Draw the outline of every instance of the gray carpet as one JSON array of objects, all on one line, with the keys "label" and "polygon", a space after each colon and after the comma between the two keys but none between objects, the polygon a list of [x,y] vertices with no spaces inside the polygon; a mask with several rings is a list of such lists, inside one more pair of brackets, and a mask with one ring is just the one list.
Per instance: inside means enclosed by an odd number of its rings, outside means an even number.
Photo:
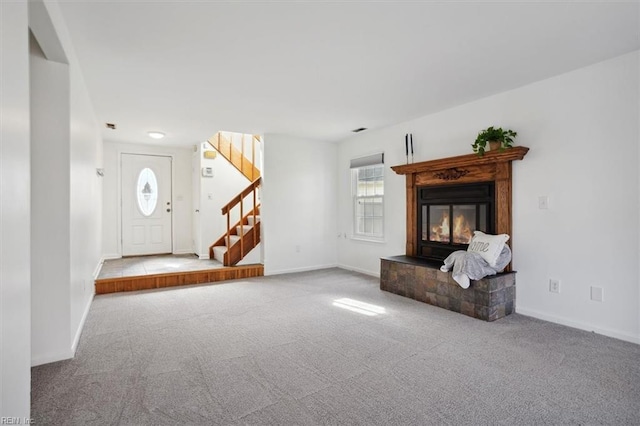
[{"label": "gray carpet", "polygon": [[93,302],[75,359],[33,368],[32,416],[39,425],[189,425],[430,425],[599,424],[622,425],[640,424],[640,346],[515,314],[490,324],[379,290],[377,279],[337,269],[326,270],[164,290],[97,296]]}]

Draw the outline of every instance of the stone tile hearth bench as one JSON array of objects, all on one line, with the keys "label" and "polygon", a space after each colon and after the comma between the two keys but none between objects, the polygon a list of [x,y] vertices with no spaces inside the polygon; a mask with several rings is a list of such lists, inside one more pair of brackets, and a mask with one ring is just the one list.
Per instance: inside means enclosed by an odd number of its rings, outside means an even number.
[{"label": "stone tile hearth bench", "polygon": [[451,272],[442,272],[439,268],[443,263],[409,256],[392,256],[381,259],[380,289],[386,291],[486,321],[493,321],[515,312],[515,272],[508,272],[486,277],[477,281],[471,281],[469,289],[463,289],[458,283],[453,280]]}]

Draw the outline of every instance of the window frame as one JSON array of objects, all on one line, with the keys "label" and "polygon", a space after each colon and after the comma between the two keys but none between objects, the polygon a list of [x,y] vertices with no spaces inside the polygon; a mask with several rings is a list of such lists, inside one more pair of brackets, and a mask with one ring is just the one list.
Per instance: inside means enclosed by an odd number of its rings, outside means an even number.
[{"label": "window frame", "polygon": [[[135,188],[136,190],[136,201],[137,207],[141,215],[146,218],[150,218],[153,217],[159,207],[158,197],[159,185],[157,176],[154,170],[149,167],[144,167],[138,174]],[[152,207],[150,209],[148,205],[143,206],[142,198],[144,198],[146,186],[149,186],[150,192],[148,192]],[[142,186],[143,174],[145,174],[146,179],[146,183]],[[149,199],[144,200],[149,202]]]},{"label": "window frame", "polygon": [[[385,242],[385,206],[384,195],[385,179],[384,154],[379,154],[380,160],[370,164],[360,165],[356,167],[351,166],[352,210],[352,239],[357,240],[375,242]],[[358,194],[358,187],[361,182],[373,182],[373,194]],[[371,232],[366,232],[366,223],[362,233],[359,226],[360,221],[366,221],[366,219],[371,219]],[[360,170],[373,170],[371,178],[365,176],[363,179],[360,174]],[[374,232],[376,219],[380,220],[380,233]],[[381,182],[381,193],[377,193],[376,182]],[[370,214],[365,213],[367,209],[366,204],[370,204]],[[364,204],[360,214],[359,203],[364,201]],[[376,206],[375,199],[380,199],[379,206]],[[380,174],[376,174],[376,169],[380,169]],[[352,164],[358,161],[352,159]],[[380,214],[376,215],[376,209]]]}]

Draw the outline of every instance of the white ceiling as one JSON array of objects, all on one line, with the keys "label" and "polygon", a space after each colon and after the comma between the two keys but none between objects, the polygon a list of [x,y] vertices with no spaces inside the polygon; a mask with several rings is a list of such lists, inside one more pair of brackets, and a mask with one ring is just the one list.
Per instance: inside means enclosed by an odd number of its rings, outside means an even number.
[{"label": "white ceiling", "polygon": [[[360,127],[378,128],[458,105],[639,49],[639,2],[467,2],[375,2],[353,1],[312,2],[116,1],[60,1],[61,5],[99,122],[116,122],[117,130],[102,130],[106,140],[167,145],[191,145],[223,130],[251,133],[282,133],[335,142],[351,135],[350,130]],[[168,136],[160,142],[148,138],[146,131],[161,130]]]}]

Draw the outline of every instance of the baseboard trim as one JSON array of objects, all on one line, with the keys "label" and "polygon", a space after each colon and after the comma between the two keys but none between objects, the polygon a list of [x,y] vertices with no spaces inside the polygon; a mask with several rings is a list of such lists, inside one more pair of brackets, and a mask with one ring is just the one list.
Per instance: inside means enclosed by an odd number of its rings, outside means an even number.
[{"label": "baseboard trim", "polygon": [[41,356],[36,356],[31,359],[31,367],[34,367],[55,362],[66,360],[73,358],[73,353],[69,352],[64,353],[52,354]]},{"label": "baseboard trim", "polygon": [[102,261],[107,260],[119,259],[122,258],[122,255],[117,253],[113,254],[106,254],[102,256]]},{"label": "baseboard trim", "polygon": [[631,334],[610,329],[590,324],[572,320],[567,318],[557,316],[531,309],[519,307],[516,299],[516,307],[515,312],[522,315],[531,317],[551,322],[570,327],[599,334],[606,336],[633,343],[640,344],[640,336],[635,336]]},{"label": "baseboard trim", "polygon": [[338,263],[338,268],[343,269],[349,271],[357,272],[362,274],[378,278],[380,278],[380,272],[379,270],[375,272],[370,271],[363,269],[347,265],[339,264]]},{"label": "baseboard trim", "polygon": [[173,254],[194,254],[193,250],[191,249],[183,249],[181,250],[175,250],[174,249]]},{"label": "baseboard trim", "polygon": [[95,293],[95,286],[91,286],[92,290],[92,294],[87,303],[73,341],[71,349],[72,357],[76,357],[75,356],[84,326],[90,310],[90,308],[94,299]]},{"label": "baseboard trim", "polygon": [[284,269],[269,271],[267,273],[267,265],[265,265],[265,276],[268,276],[285,274],[301,272],[305,272],[339,267],[337,264],[327,264],[323,265],[319,265],[297,268]]},{"label": "baseboard trim", "polygon": [[102,267],[104,263],[105,259],[103,256],[99,261],[93,273],[93,280],[95,281],[99,275]]}]

